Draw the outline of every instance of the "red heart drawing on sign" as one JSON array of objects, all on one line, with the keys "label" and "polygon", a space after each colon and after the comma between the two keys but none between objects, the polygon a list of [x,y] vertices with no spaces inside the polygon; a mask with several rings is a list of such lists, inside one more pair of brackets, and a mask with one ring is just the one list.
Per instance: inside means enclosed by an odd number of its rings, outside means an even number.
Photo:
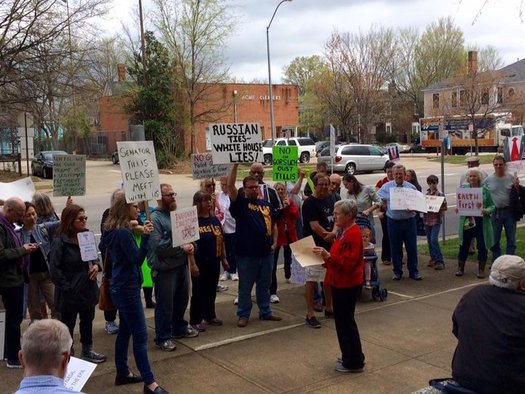
[{"label": "red heart drawing on sign", "polygon": [[480,202],[476,203],[476,207],[477,209],[481,209],[482,208],[482,204],[483,203]]}]

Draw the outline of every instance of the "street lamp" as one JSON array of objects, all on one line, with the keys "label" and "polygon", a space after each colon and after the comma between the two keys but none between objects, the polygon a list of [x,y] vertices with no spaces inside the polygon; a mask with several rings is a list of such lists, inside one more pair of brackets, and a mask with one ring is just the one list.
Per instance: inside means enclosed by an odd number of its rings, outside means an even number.
[{"label": "street lamp", "polygon": [[283,2],[290,2],[293,0],[281,0],[275,9],[271,19],[267,27],[266,26],[267,49],[268,71],[268,84],[269,94],[270,112],[271,128],[271,132],[272,144],[274,143],[275,137],[274,112],[273,105],[272,83],[271,78],[271,65],[270,58],[269,35],[269,30],[277,11]]}]

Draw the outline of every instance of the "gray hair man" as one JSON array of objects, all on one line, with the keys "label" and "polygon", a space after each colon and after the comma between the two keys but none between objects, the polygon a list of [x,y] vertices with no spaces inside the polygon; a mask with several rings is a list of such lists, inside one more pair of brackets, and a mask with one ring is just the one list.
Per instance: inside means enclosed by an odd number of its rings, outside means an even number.
[{"label": "gray hair man", "polygon": [[19,353],[19,359],[24,369],[24,377],[16,394],[33,393],[74,393],[75,391],[68,389],[64,386],[64,378],[66,374],[70,356],[70,350],[73,342],[67,326],[63,323],[57,320],[51,319],[46,319],[33,322],[26,331],[22,338],[22,347]]}]

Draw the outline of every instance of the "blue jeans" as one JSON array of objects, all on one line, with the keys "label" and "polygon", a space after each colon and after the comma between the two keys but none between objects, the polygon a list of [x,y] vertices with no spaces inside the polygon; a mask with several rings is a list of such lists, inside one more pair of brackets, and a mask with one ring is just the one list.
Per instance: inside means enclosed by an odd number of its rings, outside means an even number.
[{"label": "blue jeans", "polygon": [[432,260],[436,262],[443,262],[443,257],[440,248],[438,240],[441,225],[440,223],[432,226],[425,226],[426,235],[429,248],[429,252]]},{"label": "blue jeans", "polygon": [[119,310],[120,318],[120,324],[115,343],[115,358],[116,372],[118,376],[128,376],[130,371],[127,362],[128,350],[130,339],[133,336],[133,353],[137,367],[147,386],[155,381],[148,358],[147,347],[147,329],[144,311],[141,299],[141,287],[137,285],[115,289],[111,288],[111,296]]},{"label": "blue jeans", "polygon": [[394,274],[399,276],[403,275],[402,263],[403,255],[403,244],[405,245],[407,254],[407,266],[409,271],[409,275],[412,276],[419,274],[418,267],[417,243],[416,220],[414,216],[413,218],[402,220],[394,220],[387,217],[387,224],[390,243],[391,254]]},{"label": "blue jeans", "polygon": [[493,261],[501,255],[501,248],[500,244],[502,230],[504,227],[507,241],[506,248],[506,255],[514,255],[516,250],[516,222],[511,210],[508,206],[507,208],[497,209],[490,217],[493,230],[494,244],[491,249],[493,254]]},{"label": "blue jeans", "polygon": [[270,288],[273,264],[273,253],[266,256],[260,257],[237,256],[238,272],[239,276],[237,316],[241,319],[249,319],[252,307],[251,293],[254,283],[256,286],[256,301],[259,308],[259,317],[264,318],[272,314],[270,306]]},{"label": "blue jeans", "polygon": [[155,313],[155,342],[158,344],[175,336],[183,334],[188,326],[188,322],[183,318],[189,301],[188,274],[188,266],[185,264],[170,270],[152,272],[154,282],[156,302]]}]

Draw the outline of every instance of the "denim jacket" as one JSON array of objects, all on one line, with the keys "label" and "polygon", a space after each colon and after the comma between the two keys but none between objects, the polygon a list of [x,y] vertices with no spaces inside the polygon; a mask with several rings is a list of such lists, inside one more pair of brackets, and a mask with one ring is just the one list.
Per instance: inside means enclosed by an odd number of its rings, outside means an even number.
[{"label": "denim jacket", "polygon": [[[23,228],[23,227],[19,230],[23,244],[30,243],[31,235],[33,236],[34,240],[38,243],[45,260],[47,266],[49,271],[49,255],[51,248],[51,244],[53,240],[54,233],[60,224],[60,221],[56,221],[52,222],[47,222],[39,224],[36,224],[31,233]],[[29,273],[30,258],[28,258],[29,263],[27,268]]]}]

